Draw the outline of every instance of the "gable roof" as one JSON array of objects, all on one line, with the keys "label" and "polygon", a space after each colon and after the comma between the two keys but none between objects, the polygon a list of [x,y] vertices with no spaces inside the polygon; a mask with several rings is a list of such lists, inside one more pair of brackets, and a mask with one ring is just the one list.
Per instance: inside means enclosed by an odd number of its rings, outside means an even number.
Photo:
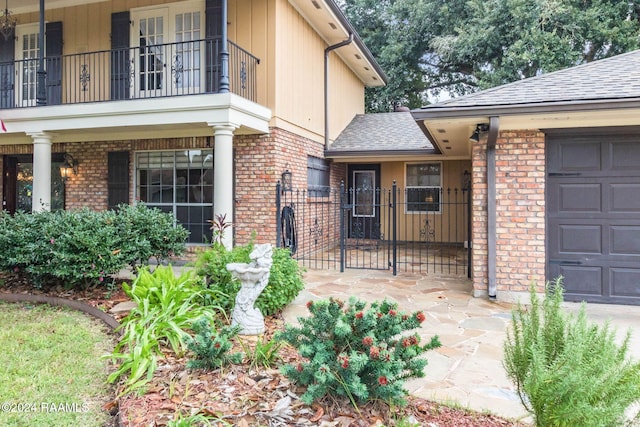
[{"label": "gable roof", "polygon": [[631,52],[534,77],[521,80],[475,93],[426,106],[414,111],[414,116],[419,119],[423,112],[448,111],[455,109],[461,112],[466,109],[483,110],[487,107],[522,110],[526,107],[532,112],[537,109],[547,110],[562,106],[610,102],[616,104],[623,102],[640,100],[640,49]]},{"label": "gable roof", "polygon": [[437,154],[438,152],[430,142],[412,116],[410,112],[391,112],[387,113],[360,114],[355,116],[349,124],[332,144],[330,149],[325,154],[327,158],[338,157],[360,156],[366,154],[392,155],[407,154]]}]

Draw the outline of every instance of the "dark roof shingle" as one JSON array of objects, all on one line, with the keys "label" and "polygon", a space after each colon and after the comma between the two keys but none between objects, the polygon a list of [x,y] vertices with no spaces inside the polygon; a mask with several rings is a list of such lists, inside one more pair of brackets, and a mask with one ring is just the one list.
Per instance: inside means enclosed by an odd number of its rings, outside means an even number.
[{"label": "dark roof shingle", "polygon": [[448,100],[424,107],[424,109],[437,108],[493,106],[511,106],[515,105],[597,100],[621,100],[631,98],[640,98],[640,49],[631,52],[526,79],[521,80],[461,97]]},{"label": "dark roof shingle", "polygon": [[407,151],[424,150],[428,154],[437,152],[413,118],[410,112],[391,112],[386,113],[358,114],[354,118],[333,143],[328,151],[329,154],[338,154],[342,152],[364,151],[368,152],[377,151]]}]

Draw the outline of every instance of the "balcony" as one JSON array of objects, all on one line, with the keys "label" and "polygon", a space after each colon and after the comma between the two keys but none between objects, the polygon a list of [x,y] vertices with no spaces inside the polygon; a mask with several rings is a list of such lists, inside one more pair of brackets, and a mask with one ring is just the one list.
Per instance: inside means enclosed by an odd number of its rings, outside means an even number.
[{"label": "balcony", "polygon": [[[47,105],[66,105],[88,103],[220,93],[220,80],[222,68],[221,53],[222,42],[220,38],[183,42],[65,55],[45,58]],[[0,108],[12,109],[36,106],[36,94],[38,58],[30,58],[0,64]],[[256,103],[256,70],[260,60],[232,42],[228,42],[228,58],[229,92]]]}]

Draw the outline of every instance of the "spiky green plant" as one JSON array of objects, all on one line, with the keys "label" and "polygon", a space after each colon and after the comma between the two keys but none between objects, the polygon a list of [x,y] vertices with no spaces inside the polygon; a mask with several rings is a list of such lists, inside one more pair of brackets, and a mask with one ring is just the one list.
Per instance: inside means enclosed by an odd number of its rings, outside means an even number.
[{"label": "spiky green plant", "polygon": [[566,314],[562,309],[563,296],[562,277],[546,286],[545,297],[541,302],[532,285],[530,292],[532,302],[528,308],[520,304],[513,310],[512,325],[504,345],[504,366],[508,376],[514,383],[523,405],[533,416],[537,426],[565,426],[600,427],[625,425],[625,411],[632,403],[640,398],[640,363],[632,361],[629,356],[630,330],[619,344],[616,338],[616,331],[608,322],[603,325],[588,323],[584,302],[577,315]]}]

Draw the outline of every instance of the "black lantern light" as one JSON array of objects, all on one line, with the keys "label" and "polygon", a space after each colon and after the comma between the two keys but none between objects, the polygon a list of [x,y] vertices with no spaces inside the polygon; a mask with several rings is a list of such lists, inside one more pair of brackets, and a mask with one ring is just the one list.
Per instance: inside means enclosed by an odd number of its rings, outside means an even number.
[{"label": "black lantern light", "polygon": [[64,155],[64,163],[60,167],[60,172],[62,179],[66,182],[71,175],[71,174],[76,175],[78,174],[78,163],[70,154],[66,153]]},{"label": "black lantern light", "polygon": [[291,192],[293,187],[292,180],[292,174],[287,168],[281,175],[281,180],[282,190],[283,192],[287,191]]}]

